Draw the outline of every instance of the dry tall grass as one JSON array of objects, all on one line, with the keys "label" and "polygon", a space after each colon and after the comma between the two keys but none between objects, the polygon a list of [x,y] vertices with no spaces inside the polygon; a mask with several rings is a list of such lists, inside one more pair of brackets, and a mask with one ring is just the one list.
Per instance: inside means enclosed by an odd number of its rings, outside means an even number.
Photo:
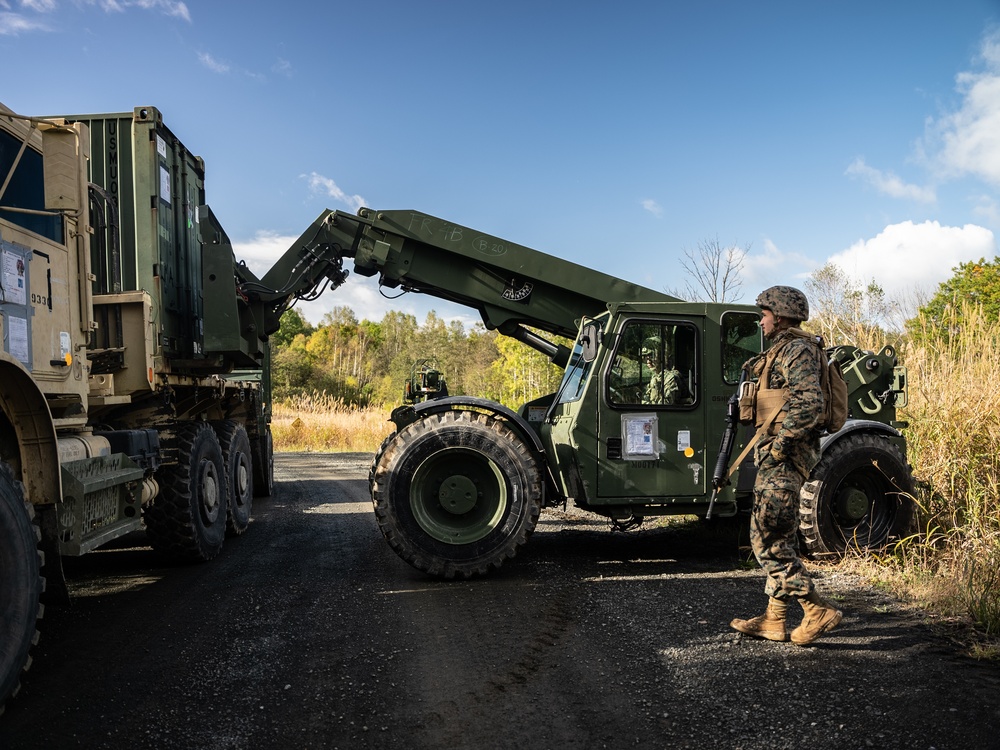
[{"label": "dry tall grass", "polygon": [[393,425],[388,420],[391,409],[383,406],[372,406],[362,409],[346,405],[343,401],[321,393],[306,395],[274,403],[272,417],[272,432],[275,451],[355,452],[375,452],[385,437],[393,431]]},{"label": "dry tall grass", "polygon": [[968,305],[956,309],[943,328],[923,328],[904,349],[902,359],[908,370],[910,403],[902,414],[911,426],[905,431],[914,472],[919,484],[920,528],[917,534],[899,544],[882,572],[895,589],[937,611],[971,616],[985,633],[1000,636],[1000,323],[986,319],[978,308]]}]

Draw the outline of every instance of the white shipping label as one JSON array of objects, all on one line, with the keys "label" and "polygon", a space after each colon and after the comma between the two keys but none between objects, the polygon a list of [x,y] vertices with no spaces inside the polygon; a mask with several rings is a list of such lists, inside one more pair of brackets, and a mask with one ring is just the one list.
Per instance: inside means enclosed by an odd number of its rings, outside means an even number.
[{"label": "white shipping label", "polygon": [[28,331],[27,319],[13,316],[7,316],[7,323],[8,349],[10,354],[15,357],[27,366],[30,366]]},{"label": "white shipping label", "polygon": [[691,446],[691,438],[690,431],[684,430],[677,432],[677,450],[682,452]]},{"label": "white shipping label", "polygon": [[160,169],[160,199],[169,204],[171,204],[171,182],[170,175],[167,169],[161,166]]}]

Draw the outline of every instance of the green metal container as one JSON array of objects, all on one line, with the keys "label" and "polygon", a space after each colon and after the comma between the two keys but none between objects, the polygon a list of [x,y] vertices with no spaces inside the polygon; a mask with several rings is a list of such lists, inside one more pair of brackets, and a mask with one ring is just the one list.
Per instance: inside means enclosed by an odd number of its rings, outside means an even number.
[{"label": "green metal container", "polygon": [[[131,113],[63,115],[66,120],[88,124],[91,142],[90,179],[116,203],[120,231],[116,237],[111,220],[106,226],[95,225],[92,262],[96,277],[94,294],[105,294],[143,289],[152,295],[159,353],[169,358],[177,369],[184,370],[186,360],[194,370],[204,358],[202,259],[199,231],[199,207],[205,204],[204,161],[191,153],[163,122],[161,113],[155,107],[137,107]],[[91,214],[101,216],[100,209]]]}]

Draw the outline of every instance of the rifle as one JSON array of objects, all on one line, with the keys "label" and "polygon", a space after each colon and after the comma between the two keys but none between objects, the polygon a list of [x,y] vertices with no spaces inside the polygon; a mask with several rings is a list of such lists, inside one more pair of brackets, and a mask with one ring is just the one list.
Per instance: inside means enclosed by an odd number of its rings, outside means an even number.
[{"label": "rifle", "polygon": [[745,368],[741,374],[737,389],[727,402],[726,421],[726,428],[723,434],[712,479],[713,490],[705,518],[710,521],[716,499],[719,493],[729,482],[729,475],[728,468],[733,448],[735,444],[739,422],[739,405],[740,395],[744,384],[748,379],[748,373]]}]

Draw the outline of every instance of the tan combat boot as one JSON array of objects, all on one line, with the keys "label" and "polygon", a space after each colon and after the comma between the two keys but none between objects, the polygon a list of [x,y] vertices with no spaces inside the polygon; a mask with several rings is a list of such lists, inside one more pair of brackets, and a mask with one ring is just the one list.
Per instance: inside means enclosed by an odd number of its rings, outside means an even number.
[{"label": "tan combat boot", "polygon": [[798,599],[804,610],[804,617],[800,625],[791,632],[791,641],[795,644],[801,646],[808,645],[817,639],[822,633],[830,631],[840,623],[843,616],[841,612],[820,597],[815,590],[805,598]]},{"label": "tan combat boot", "polygon": [[775,641],[787,641],[789,637],[785,624],[787,601],[781,600],[771,597],[766,610],[764,614],[748,620],[736,618],[731,623],[731,627],[740,632],[749,635]]}]

